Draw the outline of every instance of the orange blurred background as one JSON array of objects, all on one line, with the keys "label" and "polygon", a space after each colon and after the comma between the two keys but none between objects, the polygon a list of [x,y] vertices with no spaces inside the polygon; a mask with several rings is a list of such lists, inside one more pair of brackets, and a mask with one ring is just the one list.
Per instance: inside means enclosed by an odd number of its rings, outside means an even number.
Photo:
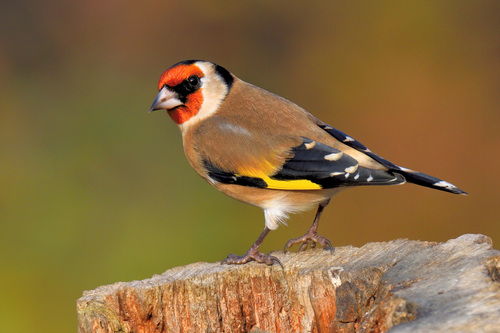
[{"label": "orange blurred background", "polygon": [[[4,1],[0,2],[0,235],[0,326],[4,332],[65,332],[77,330],[75,301],[84,291],[104,284],[147,278],[173,267],[199,261],[222,261],[229,253],[244,254],[265,226],[262,211],[222,195],[196,175],[184,158],[179,130],[165,112],[146,113],[157,94],[157,79],[166,68],[183,59],[204,59],[220,64],[242,79],[290,99],[329,124],[349,134],[394,163],[440,177],[470,193],[467,198],[412,185],[348,190],[334,199],[323,215],[320,232],[338,246],[405,238],[442,242],[470,232],[489,235],[498,249],[500,242],[498,195],[500,155],[500,1],[339,2],[327,1],[285,3],[264,1],[240,2],[164,1],[138,2],[94,1]],[[314,212],[292,217],[290,222],[269,235],[261,249],[265,252],[282,249],[287,239],[301,235],[309,228]]]}]

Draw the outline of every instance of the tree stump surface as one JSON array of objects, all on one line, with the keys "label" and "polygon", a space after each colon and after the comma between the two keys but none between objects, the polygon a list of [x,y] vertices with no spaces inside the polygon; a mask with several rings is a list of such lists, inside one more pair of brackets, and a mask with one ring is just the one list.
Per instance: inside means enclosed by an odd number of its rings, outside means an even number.
[{"label": "tree stump surface", "polygon": [[86,291],[77,302],[79,333],[118,332],[378,332],[500,332],[500,251],[493,249],[491,240],[488,236],[467,234],[443,243],[416,241],[401,239],[388,242],[369,243],[359,248],[351,246],[335,248],[334,255],[320,248],[298,253],[273,252],[284,264],[284,270],[277,264],[270,266],[254,263],[237,266],[201,262],[171,269],[162,274],[141,281],[121,282]]}]

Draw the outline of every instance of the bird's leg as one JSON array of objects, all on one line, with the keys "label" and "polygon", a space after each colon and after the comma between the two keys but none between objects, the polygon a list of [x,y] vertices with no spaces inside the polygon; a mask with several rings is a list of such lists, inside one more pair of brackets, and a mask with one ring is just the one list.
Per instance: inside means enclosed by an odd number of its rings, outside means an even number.
[{"label": "bird's leg", "polygon": [[308,245],[312,248],[315,248],[317,242],[318,243],[325,248],[328,247],[333,255],[333,248],[330,241],[326,238],[322,236],[318,235],[317,231],[321,215],[324,209],[328,204],[329,200],[323,203],[319,204],[317,212],[313,223],[306,234],[298,238],[290,239],[286,244],[284,248],[284,253],[289,248],[297,244],[301,244],[301,245],[298,251],[303,251],[307,249]]},{"label": "bird's leg", "polygon": [[284,267],[280,260],[273,256],[264,254],[258,252],[258,249],[262,243],[264,239],[270,231],[270,230],[267,226],[259,237],[247,252],[244,256],[237,256],[231,253],[226,259],[222,261],[222,264],[243,264],[249,261],[253,260],[259,263],[264,263],[268,265],[272,265],[275,261],[276,262],[281,265],[282,269]]}]

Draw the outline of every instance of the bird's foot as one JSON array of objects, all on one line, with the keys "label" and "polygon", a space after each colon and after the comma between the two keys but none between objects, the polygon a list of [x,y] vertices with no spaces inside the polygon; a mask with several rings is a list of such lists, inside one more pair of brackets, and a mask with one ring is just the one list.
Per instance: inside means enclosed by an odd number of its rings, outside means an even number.
[{"label": "bird's foot", "polygon": [[298,238],[290,239],[286,244],[284,248],[284,252],[286,253],[287,249],[297,244],[302,244],[299,248],[298,252],[306,250],[308,246],[311,248],[315,248],[317,243],[318,244],[325,248],[329,248],[331,253],[333,254],[334,250],[330,241],[325,237],[318,235],[316,231],[309,230],[306,234]]},{"label": "bird's foot", "polygon": [[232,254],[229,255],[226,259],[221,262],[223,264],[232,264],[237,265],[244,264],[252,260],[253,260],[259,263],[264,263],[268,265],[272,265],[275,261],[277,263],[284,269],[282,262],[276,257],[256,251],[252,251],[251,248],[245,255],[239,256]]}]

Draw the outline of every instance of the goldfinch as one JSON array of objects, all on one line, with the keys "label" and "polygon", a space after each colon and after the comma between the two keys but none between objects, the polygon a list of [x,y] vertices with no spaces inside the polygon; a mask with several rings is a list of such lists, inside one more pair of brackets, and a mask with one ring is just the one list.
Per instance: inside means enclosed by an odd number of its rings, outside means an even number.
[{"label": "goldfinch", "polygon": [[378,185],[395,185],[407,182],[456,194],[467,194],[455,186],[440,179],[396,165],[375,154],[357,140],[319,120],[297,105],[281,97],[241,80],[224,68],[211,62],[196,60],[178,62],[161,75],[158,86],[159,92],[149,111],[165,109],[179,127],[182,134],[185,155],[196,172],[219,191],[240,201],[262,208],[265,216],[265,229],[245,255],[239,256],[231,254],[222,262],[226,264],[243,264],[252,260],[270,265],[275,262],[282,264],[276,257],[258,252],[259,247],[268,233],[286,221],[288,214],[302,212],[318,206],[313,224],[305,235],[288,241],[284,250],[296,244],[301,244],[299,251],[318,244],[332,249],[331,241],[317,234],[319,221],[323,210],[335,194],[344,189],[355,186]]}]

